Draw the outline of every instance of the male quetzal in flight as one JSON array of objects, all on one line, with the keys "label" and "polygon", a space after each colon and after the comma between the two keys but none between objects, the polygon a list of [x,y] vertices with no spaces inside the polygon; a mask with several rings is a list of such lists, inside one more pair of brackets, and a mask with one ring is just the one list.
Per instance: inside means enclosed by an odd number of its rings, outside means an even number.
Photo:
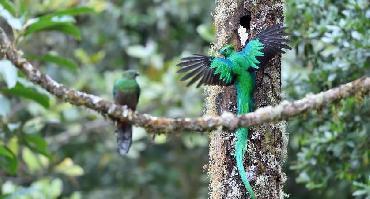
[{"label": "male quetzal in flight", "polygon": [[[281,53],[285,53],[284,49],[291,49],[287,44],[289,40],[286,38],[285,27],[281,23],[267,28],[249,40],[241,51],[236,51],[232,45],[227,45],[218,51],[224,58],[200,55],[196,54],[190,57],[182,58],[178,66],[180,66],[179,73],[186,73],[181,80],[184,81],[190,79],[188,86],[198,81],[197,87],[204,85],[218,85],[222,86],[235,85],[237,93],[237,114],[244,114],[252,111],[253,103],[253,93],[255,85],[255,70],[263,66],[276,55]],[[246,150],[248,133],[248,128],[239,128],[236,132],[236,140],[235,153],[237,168],[243,182],[252,199],[256,197],[248,181],[246,172],[243,165],[243,158]]]},{"label": "male quetzal in flight", "polygon": [[[113,88],[113,95],[115,103],[121,105],[125,105],[131,110],[135,111],[139,100],[140,92],[140,88],[135,78],[139,75],[136,71],[128,70],[123,72],[122,78],[115,81]],[[117,122],[117,149],[120,155],[124,155],[127,154],[132,143],[132,125],[127,122]]]}]

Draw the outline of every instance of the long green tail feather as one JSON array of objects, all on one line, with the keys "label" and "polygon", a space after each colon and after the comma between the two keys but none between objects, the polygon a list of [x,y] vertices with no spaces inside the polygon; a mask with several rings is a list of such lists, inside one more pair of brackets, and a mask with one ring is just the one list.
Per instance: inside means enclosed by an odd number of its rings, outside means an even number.
[{"label": "long green tail feather", "polygon": [[239,128],[236,132],[236,138],[235,153],[237,168],[241,177],[241,179],[245,186],[247,190],[250,195],[251,199],[255,199],[255,195],[251,186],[248,180],[246,171],[245,170],[243,164],[244,155],[246,150],[248,139],[248,129],[246,128]]},{"label": "long green tail feather", "polygon": [[[254,74],[249,73],[239,76],[239,80],[236,84],[237,93],[238,115],[250,112],[253,106],[252,93],[254,85]],[[251,199],[255,199],[255,195],[247,177],[247,174],[243,165],[243,161],[247,146],[248,142],[248,128],[239,128],[236,132],[235,154],[237,167],[240,176],[243,183],[251,198]]]}]

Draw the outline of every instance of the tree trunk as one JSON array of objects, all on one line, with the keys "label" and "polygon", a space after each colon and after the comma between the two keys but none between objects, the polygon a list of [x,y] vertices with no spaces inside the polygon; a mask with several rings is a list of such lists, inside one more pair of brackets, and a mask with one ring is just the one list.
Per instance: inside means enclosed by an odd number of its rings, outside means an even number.
[{"label": "tree trunk", "polygon": [[[245,165],[246,171],[252,175],[250,181],[257,198],[284,198],[283,187],[286,177],[281,166],[286,158],[288,137],[285,133],[285,122],[265,124],[256,128],[252,128],[249,134],[248,150],[245,156]],[[242,47],[238,33],[240,21],[246,27],[250,37],[254,35],[262,29],[274,24],[283,22],[283,2],[280,0],[246,0],[242,1],[230,0],[217,0],[215,11],[213,14],[216,28],[216,40],[210,51],[214,52],[219,49],[224,45],[228,43],[232,43],[238,48]],[[210,133],[209,158],[208,172],[210,179],[209,189],[211,199],[222,198],[246,198],[246,191],[237,171],[234,155],[234,132],[228,132],[221,129]],[[256,88],[254,95],[255,108],[271,105],[277,105],[281,100],[281,70],[280,57],[276,57],[273,61],[264,68],[260,68],[257,73]],[[236,93],[234,87],[223,87],[213,86],[205,88],[206,100],[206,115],[215,115],[220,114],[225,111],[236,112]]]}]

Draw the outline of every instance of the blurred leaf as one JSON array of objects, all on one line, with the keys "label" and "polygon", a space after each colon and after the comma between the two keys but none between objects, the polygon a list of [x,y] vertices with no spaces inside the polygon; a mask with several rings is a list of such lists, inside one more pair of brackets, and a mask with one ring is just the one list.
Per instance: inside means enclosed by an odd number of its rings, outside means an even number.
[{"label": "blurred leaf", "polygon": [[19,147],[18,138],[17,136],[13,136],[8,142],[7,145],[8,149],[13,152],[14,155],[18,155],[18,151]]},{"label": "blurred leaf", "polygon": [[25,86],[18,82],[14,88],[10,89],[1,89],[0,91],[6,94],[14,95],[17,96],[25,98],[30,99],[38,103],[44,107],[47,108],[49,107],[49,97],[46,95],[39,92],[34,88],[25,87]]},{"label": "blurred leaf", "polygon": [[62,192],[63,188],[63,184],[62,180],[57,178],[57,179],[50,180],[44,181],[42,185],[44,193],[46,193],[47,198],[60,198],[57,196],[60,196]]},{"label": "blurred leaf", "polygon": [[103,60],[105,56],[105,52],[104,51],[100,51],[90,56],[91,63],[95,64],[101,62],[102,60],[102,58]]},{"label": "blurred leaf", "polygon": [[213,42],[215,38],[215,33],[213,29],[211,27],[204,24],[202,24],[198,26],[196,30],[201,37],[205,40],[209,42]]},{"label": "blurred leaf", "polygon": [[44,118],[38,117],[33,117],[26,121],[22,126],[22,131],[26,134],[36,134],[40,132],[42,128],[46,127],[45,126],[45,120],[42,119]]},{"label": "blurred leaf", "polygon": [[36,56],[32,58],[35,59],[46,62],[54,63],[67,69],[73,72],[75,72],[76,71],[78,67],[77,63],[70,59],[62,57],[62,56],[57,55],[54,53],[48,53],[48,54],[41,56],[42,57]]},{"label": "blurred leaf", "polygon": [[15,66],[8,60],[0,60],[0,72],[5,80],[7,84],[7,88],[12,88],[16,85],[17,79],[17,70]]},{"label": "blurred leaf", "polygon": [[5,9],[14,16],[16,16],[16,13],[15,6],[11,1],[7,0],[0,0],[0,3],[3,7]]},{"label": "blurred leaf", "polygon": [[91,63],[90,56],[88,55],[84,49],[78,48],[80,49],[76,49],[74,52],[74,55],[78,60],[84,64],[89,64]]},{"label": "blurred leaf", "polygon": [[69,158],[67,158],[65,159],[55,167],[55,170],[56,172],[64,174],[68,176],[80,176],[84,174],[84,170],[78,165],[74,164],[73,160]]},{"label": "blurred leaf", "polygon": [[0,145],[0,167],[6,171],[6,172],[14,175],[15,174],[16,174],[18,164],[17,159],[17,158],[6,146]]},{"label": "blurred leaf", "polygon": [[98,12],[102,12],[104,10],[108,7],[110,6],[110,5],[109,1],[97,0],[93,0],[88,2],[89,7],[95,8],[93,9]]},{"label": "blurred leaf", "polygon": [[83,198],[81,192],[75,192],[67,199],[82,199]]},{"label": "blurred leaf", "polygon": [[71,8],[63,10],[61,10],[54,12],[50,14],[45,15],[39,18],[43,20],[45,19],[49,19],[53,17],[65,16],[66,15],[73,16],[77,15],[91,13],[95,11],[91,8],[87,7],[77,7],[75,8]]},{"label": "blurred leaf", "polygon": [[74,52],[75,57],[81,62],[84,64],[95,64],[100,62],[104,59],[105,55],[105,52],[103,51],[99,51],[93,54],[88,54],[85,50],[80,48],[81,49],[76,49]]},{"label": "blurred leaf", "polygon": [[8,99],[1,95],[0,96],[0,116],[5,117],[10,113],[10,103]]},{"label": "blurred leaf", "polygon": [[370,198],[370,177],[369,175],[367,184],[362,183],[358,182],[353,182],[353,184],[357,190],[351,195],[356,196],[361,196],[365,197],[366,195],[366,198]]},{"label": "blurred leaf", "polygon": [[21,16],[23,16],[27,14],[27,10],[29,12],[30,3],[31,4],[35,3],[31,1],[20,0],[22,1],[17,1],[19,14]]},{"label": "blurred leaf", "polygon": [[36,172],[40,172],[44,171],[47,166],[49,165],[48,158],[47,158],[44,156],[42,154],[33,152],[30,148],[26,147],[23,147],[22,154],[22,158],[23,160],[26,164],[29,171],[33,173]]},{"label": "blurred leaf", "polygon": [[42,137],[38,135],[33,134],[31,135],[24,135],[24,137],[23,137],[25,141],[27,146],[31,149],[42,154],[46,156],[49,156],[50,154],[48,150],[47,143]]},{"label": "blurred leaf", "polygon": [[10,181],[5,182],[2,187],[2,192],[6,194],[5,198],[24,199],[37,199],[41,198],[50,199],[54,199],[61,198],[60,196],[62,192],[63,188],[63,182],[59,178],[53,179],[52,179],[45,178],[40,180],[34,181],[32,183],[29,187],[21,186],[17,185]]},{"label": "blurred leaf", "polygon": [[78,27],[73,24],[69,22],[61,22],[53,21],[49,19],[44,19],[33,23],[27,27],[25,33],[24,31],[24,35],[29,35],[32,33],[43,31],[51,31],[49,30],[59,31],[72,36],[76,39],[79,40],[81,37]]}]

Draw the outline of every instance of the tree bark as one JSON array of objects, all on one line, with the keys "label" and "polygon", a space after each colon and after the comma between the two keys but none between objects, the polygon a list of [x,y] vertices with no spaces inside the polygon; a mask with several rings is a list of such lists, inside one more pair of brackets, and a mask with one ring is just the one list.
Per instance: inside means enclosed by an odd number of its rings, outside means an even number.
[{"label": "tree bark", "polygon": [[[250,129],[248,147],[245,158],[245,166],[247,173],[252,174],[250,181],[257,198],[284,198],[283,187],[286,177],[281,166],[286,158],[288,137],[285,133],[285,122],[278,122],[276,123],[269,123]],[[216,40],[211,50],[213,52],[219,49],[224,45],[228,43],[233,43],[237,48],[241,47],[238,31],[241,17],[245,17],[243,22],[246,27],[250,37],[254,35],[262,29],[274,24],[283,22],[283,2],[279,0],[272,1],[268,0],[246,0],[242,1],[230,0],[217,0],[214,16],[216,31]],[[235,166],[234,149],[234,134],[226,131],[218,130],[210,133],[208,174],[210,178],[209,190],[211,199],[222,198],[246,198],[246,191]],[[271,105],[277,105],[281,100],[281,58],[279,55],[265,67],[258,70],[256,82],[256,89],[254,94],[255,108]],[[224,111],[236,112],[236,93],[234,87],[212,87],[205,88],[206,100],[206,114],[211,115],[215,115],[220,114]],[[246,18],[251,23],[246,22]]]}]

